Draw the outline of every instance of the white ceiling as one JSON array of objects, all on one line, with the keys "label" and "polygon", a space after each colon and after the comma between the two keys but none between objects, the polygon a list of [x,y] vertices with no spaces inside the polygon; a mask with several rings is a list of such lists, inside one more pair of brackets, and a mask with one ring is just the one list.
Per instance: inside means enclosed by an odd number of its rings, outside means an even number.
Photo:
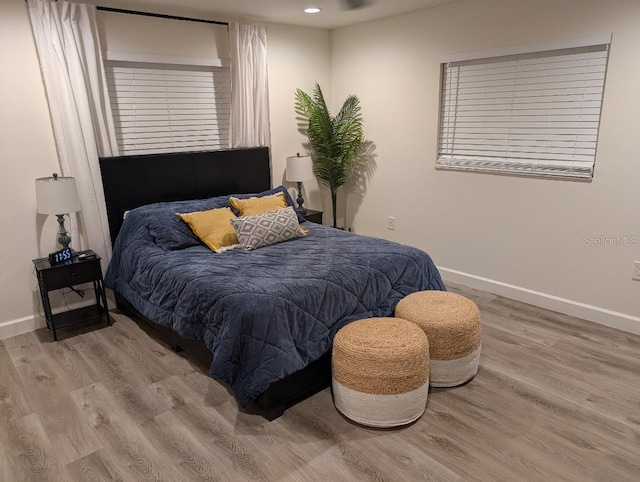
[{"label": "white ceiling", "polygon": [[[133,9],[153,11],[165,11],[169,9],[174,12],[181,10],[206,13],[220,16],[222,20],[232,17],[287,24],[331,29],[411,12],[457,0],[368,0],[368,5],[355,10],[346,10],[346,0],[131,0],[126,2],[118,1],[108,1],[100,2],[99,0],[94,3]],[[302,11],[309,6],[320,7],[322,11],[316,14],[307,14]]]}]

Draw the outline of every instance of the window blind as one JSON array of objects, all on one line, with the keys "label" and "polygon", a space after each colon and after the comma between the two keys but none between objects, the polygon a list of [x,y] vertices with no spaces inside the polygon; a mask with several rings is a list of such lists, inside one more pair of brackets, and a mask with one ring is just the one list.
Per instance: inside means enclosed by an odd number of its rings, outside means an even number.
[{"label": "window blind", "polygon": [[593,175],[608,54],[608,44],[597,45],[443,63],[443,74],[438,157],[435,168],[444,169],[591,179]]},{"label": "window blind", "polygon": [[177,152],[227,148],[229,144],[229,135],[231,95],[230,67],[192,66],[138,62],[108,61],[106,65],[107,81],[120,155],[171,152]]}]

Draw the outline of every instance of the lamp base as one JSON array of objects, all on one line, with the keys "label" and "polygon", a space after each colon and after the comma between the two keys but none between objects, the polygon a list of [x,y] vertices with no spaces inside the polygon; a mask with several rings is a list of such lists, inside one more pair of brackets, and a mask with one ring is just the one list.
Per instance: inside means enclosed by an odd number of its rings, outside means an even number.
[{"label": "lamp base", "polygon": [[65,228],[64,223],[64,214],[59,214],[55,216],[57,216],[57,220],[59,224],[58,238],[58,242],[62,247],[64,249],[69,248],[70,242],[71,242],[71,238],[68,234]]},{"label": "lamp base", "polygon": [[303,206],[304,200],[301,189],[302,189],[302,182],[298,180],[297,184],[298,190],[298,195],[296,201],[298,203],[298,207],[295,208],[296,213],[303,215],[307,213],[307,209]]}]

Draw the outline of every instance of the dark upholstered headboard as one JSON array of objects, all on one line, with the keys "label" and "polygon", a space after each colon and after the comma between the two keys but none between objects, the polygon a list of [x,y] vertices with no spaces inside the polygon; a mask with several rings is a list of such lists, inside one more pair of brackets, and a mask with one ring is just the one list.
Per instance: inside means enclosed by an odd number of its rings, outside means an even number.
[{"label": "dark upholstered headboard", "polygon": [[197,152],[111,157],[99,158],[112,243],[114,242],[122,224],[125,211],[150,203],[195,199],[200,199],[227,194],[260,192],[271,188],[271,173],[269,149],[265,147]]}]

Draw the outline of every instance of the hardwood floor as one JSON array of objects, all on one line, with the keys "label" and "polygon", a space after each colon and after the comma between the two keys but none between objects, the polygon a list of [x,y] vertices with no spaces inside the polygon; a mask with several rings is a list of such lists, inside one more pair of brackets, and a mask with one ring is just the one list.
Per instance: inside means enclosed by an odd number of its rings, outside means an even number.
[{"label": "hardwood floor", "polygon": [[461,286],[449,287],[477,302],[483,315],[483,343],[479,374],[464,387],[431,390],[425,415],[410,427],[388,430],[372,430],[350,423],[335,410],[329,388],[290,409],[273,423],[239,409],[227,389],[207,376],[205,369],[153,340],[125,315],[113,314],[114,326],[63,339],[56,344],[46,329],[0,341],[0,481],[29,480],[171,480],[266,480],[277,481],[386,480],[393,481],[428,480],[533,481],[537,480],[608,481],[640,480],[640,337]]}]

